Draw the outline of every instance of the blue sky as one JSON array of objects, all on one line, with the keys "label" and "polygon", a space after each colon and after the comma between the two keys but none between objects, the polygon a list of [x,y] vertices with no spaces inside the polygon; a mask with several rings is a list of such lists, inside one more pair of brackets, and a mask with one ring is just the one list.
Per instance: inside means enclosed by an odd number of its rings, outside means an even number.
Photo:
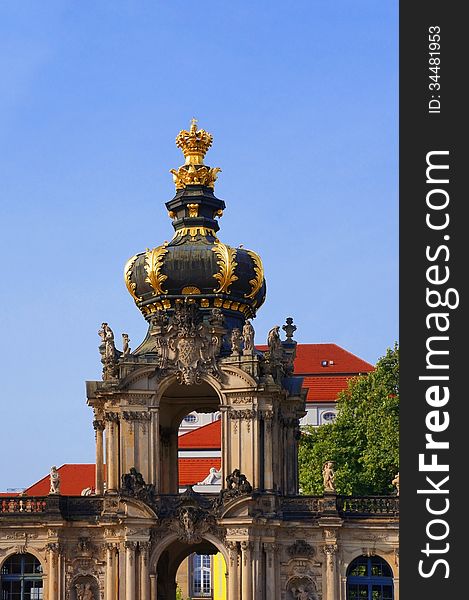
[{"label": "blue sky", "polygon": [[264,343],[268,329],[293,315],[299,342],[334,342],[374,364],[398,338],[398,260],[397,139],[398,61],[397,2],[300,0],[292,4],[275,0],[254,2],[123,0],[35,2],[0,1],[0,196],[2,272],[0,307],[2,382],[0,408],[1,431],[0,489],[26,486],[48,472],[52,464],[94,461],[94,434],[85,400],[85,381],[100,378],[97,329],[102,321],[109,322],[117,337],[127,331],[135,348],[147,329],[123,284],[122,269],[128,257],[173,237],[164,203],[175,194],[169,169],[182,165],[182,155],[174,144],[175,135],[195,117],[215,138],[205,163],[222,168],[215,191],[227,204],[219,236],[223,242],[255,249],[263,258],[268,286],[267,300],[254,322],[257,343]]}]

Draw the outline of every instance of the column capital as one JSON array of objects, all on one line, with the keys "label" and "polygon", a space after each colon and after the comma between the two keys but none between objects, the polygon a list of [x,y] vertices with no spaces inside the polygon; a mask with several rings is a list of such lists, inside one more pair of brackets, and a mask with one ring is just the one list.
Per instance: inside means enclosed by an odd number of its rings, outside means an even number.
[{"label": "column capital", "polygon": [[94,420],[93,421],[93,427],[96,432],[101,431],[101,432],[104,431],[105,427],[105,423],[103,419],[98,419],[98,418]]}]

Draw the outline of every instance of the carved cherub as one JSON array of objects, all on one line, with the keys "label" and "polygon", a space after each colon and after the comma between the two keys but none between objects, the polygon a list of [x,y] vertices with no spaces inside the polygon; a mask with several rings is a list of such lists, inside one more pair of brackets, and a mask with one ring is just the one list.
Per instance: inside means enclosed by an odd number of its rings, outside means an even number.
[{"label": "carved cherub", "polygon": [[399,472],[398,472],[394,479],[393,479],[391,483],[396,487],[396,495],[399,496]]}]

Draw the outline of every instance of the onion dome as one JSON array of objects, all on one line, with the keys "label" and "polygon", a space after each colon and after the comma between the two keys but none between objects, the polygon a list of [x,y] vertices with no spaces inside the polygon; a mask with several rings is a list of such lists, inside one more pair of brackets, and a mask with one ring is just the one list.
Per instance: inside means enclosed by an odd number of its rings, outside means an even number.
[{"label": "onion dome", "polygon": [[174,310],[176,303],[184,301],[195,303],[203,310],[218,308],[224,313],[227,328],[241,327],[246,319],[255,317],[256,312],[265,300],[266,286],[262,261],[254,251],[239,247],[233,248],[220,241],[216,235],[219,229],[218,220],[223,214],[225,203],[214,195],[214,184],[220,169],[207,167],[202,160],[212,143],[212,135],[202,129],[198,129],[194,118],[189,131],[182,130],[176,138],[176,145],[182,150],[186,163],[177,169],[171,170],[176,188],[176,195],[166,205],[175,232],[172,240],[129,258],[125,267],[124,276],[127,289],[145,318],[150,322],[155,314]]}]

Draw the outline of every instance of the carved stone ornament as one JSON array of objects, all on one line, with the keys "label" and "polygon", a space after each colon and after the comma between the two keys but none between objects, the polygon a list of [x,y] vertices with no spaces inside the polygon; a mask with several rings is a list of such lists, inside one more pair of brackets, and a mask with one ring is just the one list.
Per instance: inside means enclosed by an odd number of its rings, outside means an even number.
[{"label": "carved stone ornament", "polygon": [[225,478],[226,484],[226,488],[222,489],[216,502],[219,507],[231,499],[250,494],[252,491],[252,487],[245,475],[241,473],[239,469],[234,469],[234,471]]},{"label": "carved stone ornament", "polygon": [[154,503],[155,490],[153,484],[146,484],[141,473],[137,472],[136,467],[131,467],[129,473],[122,475],[121,494],[139,499],[149,504]]},{"label": "carved stone ornament", "polygon": [[294,558],[295,557],[312,557],[315,553],[315,549],[309,544],[304,540],[296,540],[295,543],[288,547],[287,551],[290,557]]},{"label": "carved stone ornament", "polygon": [[56,466],[52,466],[50,470],[50,487],[49,494],[55,495],[60,494],[60,476]]},{"label": "carved stone ornament", "polygon": [[220,380],[222,375],[217,362],[220,352],[223,335],[227,332],[220,324],[219,314],[213,311],[208,320],[202,320],[201,312],[195,304],[187,303],[176,304],[175,313],[168,319],[157,317],[153,322],[152,334],[155,340],[158,357],[157,363],[160,375],[175,373],[180,384],[189,385],[202,383],[202,375],[209,374]]},{"label": "carved stone ornament", "polygon": [[288,587],[288,591],[287,596],[288,600],[317,600],[317,596],[314,583],[313,581],[306,577],[302,578],[297,578],[290,581]]}]

